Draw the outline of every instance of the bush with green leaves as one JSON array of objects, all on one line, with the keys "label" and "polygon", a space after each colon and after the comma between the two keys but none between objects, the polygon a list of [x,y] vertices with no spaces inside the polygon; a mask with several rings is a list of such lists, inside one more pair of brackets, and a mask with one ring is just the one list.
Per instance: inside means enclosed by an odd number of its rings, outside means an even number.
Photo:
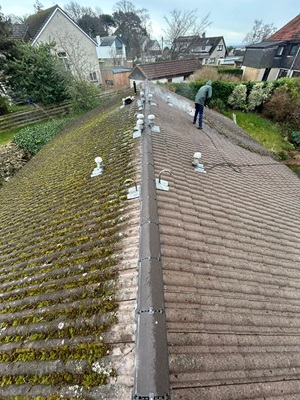
[{"label": "bush with green leaves", "polygon": [[77,113],[78,112],[83,112],[88,111],[96,107],[100,104],[99,93],[100,95],[100,89],[95,85],[83,80],[74,80],[68,89],[68,93],[72,103],[72,110]]},{"label": "bush with green leaves", "polygon": [[52,104],[61,102],[68,98],[67,90],[73,77],[66,69],[62,62],[55,57],[51,52],[54,44],[41,44],[38,46],[32,46],[21,42],[16,44],[16,54],[14,58],[8,59],[4,66],[3,74],[7,77],[7,85],[11,88],[10,93],[13,99],[24,100],[30,99],[37,103],[46,104]]},{"label": "bush with green leaves", "polygon": [[[166,85],[170,90],[175,92],[175,93],[194,101],[197,92],[201,86],[205,85],[206,81],[192,81],[194,82],[171,83]],[[221,100],[225,104],[227,104],[227,101],[235,86],[235,83],[230,82],[216,81],[212,81],[212,97],[209,103],[213,103],[217,99]]]},{"label": "bush with green leaves", "polygon": [[299,149],[300,147],[300,131],[295,131],[291,132],[289,136],[290,136],[290,140],[295,146],[295,147]]},{"label": "bush with green leaves", "polygon": [[70,118],[63,118],[65,119],[53,120],[46,123],[35,125],[30,125],[22,129],[15,134],[13,138],[13,142],[23,149],[34,155],[46,144],[66,126],[72,119]]},{"label": "bush with green leaves", "polygon": [[264,103],[270,96],[273,89],[273,85],[271,81],[265,84],[264,82],[258,82],[256,83],[255,83],[251,90],[249,95],[248,98],[247,110],[252,111],[256,109]]},{"label": "bush with green leaves", "polygon": [[263,103],[262,112],[264,116],[278,122],[285,124],[285,125],[289,131],[300,131],[300,78],[282,78],[274,82],[274,85],[276,88],[270,97],[267,102]]},{"label": "bush with green leaves", "polygon": [[8,102],[6,98],[0,95],[0,115],[3,115],[8,113],[9,112],[8,109]]},{"label": "bush with green leaves", "polygon": [[228,74],[232,75],[241,76],[243,75],[243,70],[241,68],[219,67],[218,66],[217,70],[219,74]]},{"label": "bush with green leaves", "polygon": [[228,98],[228,104],[234,109],[238,109],[245,110],[247,107],[246,100],[247,102],[247,89],[246,85],[242,84],[240,84],[235,86],[232,92]]}]

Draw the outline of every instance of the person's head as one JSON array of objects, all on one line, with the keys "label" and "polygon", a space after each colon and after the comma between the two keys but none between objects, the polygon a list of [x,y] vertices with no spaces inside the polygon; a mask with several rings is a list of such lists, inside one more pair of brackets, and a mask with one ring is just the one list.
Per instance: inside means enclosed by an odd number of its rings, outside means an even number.
[{"label": "person's head", "polygon": [[207,85],[211,86],[212,85],[212,81],[210,80],[208,80],[206,84]]}]

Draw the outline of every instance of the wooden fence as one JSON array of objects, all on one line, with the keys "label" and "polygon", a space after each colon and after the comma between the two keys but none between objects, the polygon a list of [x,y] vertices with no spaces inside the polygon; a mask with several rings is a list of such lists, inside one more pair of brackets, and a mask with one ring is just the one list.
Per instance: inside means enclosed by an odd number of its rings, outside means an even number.
[{"label": "wooden fence", "polygon": [[[66,102],[59,105],[44,107],[39,106],[34,104],[26,110],[15,112],[0,116],[0,132],[3,131],[20,127],[33,123],[39,122],[44,120],[48,120],[53,118],[57,118],[61,117],[70,113],[71,109],[71,102]],[[128,88],[125,89],[106,91],[100,94],[101,101],[111,100],[112,97],[121,95],[126,96],[130,94],[132,90]]]}]

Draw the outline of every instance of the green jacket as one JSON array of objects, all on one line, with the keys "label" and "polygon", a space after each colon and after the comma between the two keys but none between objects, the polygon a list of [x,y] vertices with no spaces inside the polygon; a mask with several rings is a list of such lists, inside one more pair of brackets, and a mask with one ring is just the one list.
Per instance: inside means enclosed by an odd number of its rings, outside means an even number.
[{"label": "green jacket", "polygon": [[206,84],[199,89],[195,97],[195,103],[200,104],[204,106],[205,105],[205,101],[211,97],[212,95],[212,82],[210,79]]}]

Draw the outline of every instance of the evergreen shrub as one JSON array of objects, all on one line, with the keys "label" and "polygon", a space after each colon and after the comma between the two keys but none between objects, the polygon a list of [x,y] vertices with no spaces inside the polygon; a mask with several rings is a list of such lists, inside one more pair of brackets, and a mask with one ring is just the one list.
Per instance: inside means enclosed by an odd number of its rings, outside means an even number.
[{"label": "evergreen shrub", "polygon": [[35,125],[28,126],[22,129],[15,134],[13,138],[13,142],[21,148],[25,150],[34,155],[46,144],[56,135],[62,130],[64,126],[72,120],[70,117],[62,119],[50,121],[46,123]]},{"label": "evergreen shrub", "polygon": [[290,140],[295,146],[295,147],[299,149],[300,147],[300,131],[294,131],[292,132],[291,132],[290,136]]},{"label": "evergreen shrub", "polygon": [[8,103],[6,98],[2,96],[0,96],[0,115],[3,115],[8,113]]},{"label": "evergreen shrub", "polygon": [[241,68],[237,68],[219,67],[217,70],[219,74],[228,74],[242,76],[243,74],[243,70]]},{"label": "evergreen shrub", "polygon": [[247,95],[247,89],[246,85],[242,84],[240,84],[235,86],[232,92],[228,98],[228,104],[234,109],[238,109],[245,110],[247,106],[246,107]]}]

